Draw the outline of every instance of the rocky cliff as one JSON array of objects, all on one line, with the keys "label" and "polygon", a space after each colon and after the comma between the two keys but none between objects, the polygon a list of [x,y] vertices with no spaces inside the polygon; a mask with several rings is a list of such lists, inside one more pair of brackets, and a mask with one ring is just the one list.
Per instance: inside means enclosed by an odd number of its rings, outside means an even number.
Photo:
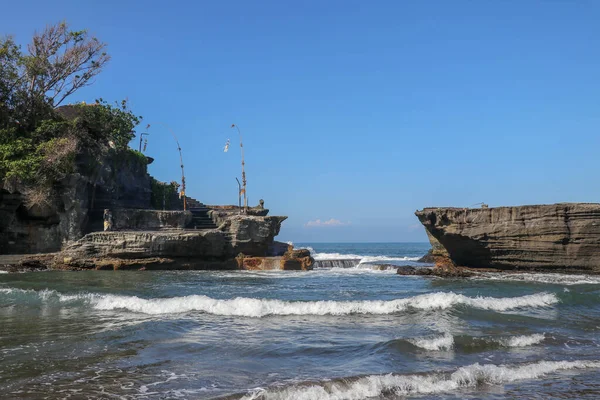
[{"label": "rocky cliff", "polygon": [[562,269],[600,272],[600,204],[578,203],[563,203],[551,205],[540,205],[473,209],[461,208],[426,208],[415,213],[426,229],[436,257],[446,257],[458,266],[478,268],[525,269]]},{"label": "rocky cliff", "polygon": [[198,230],[171,229],[155,230],[135,230],[100,232],[91,233],[74,243],[65,247],[63,251],[55,256],[52,263],[52,268],[63,269],[260,269],[307,270],[312,268],[313,260],[308,252],[296,251],[273,240],[278,233],[282,222],[288,217],[265,216],[232,215],[216,229]]},{"label": "rocky cliff", "polygon": [[77,160],[74,172],[55,184],[54,194],[32,205],[28,198],[27,188],[22,186],[0,188],[0,254],[16,254],[54,252],[60,250],[62,245],[80,239],[85,233],[102,229],[102,217],[103,209],[129,208],[142,209],[150,208],[150,177],[147,172],[145,160],[128,151],[110,151],[106,156],[93,162],[83,156]]}]

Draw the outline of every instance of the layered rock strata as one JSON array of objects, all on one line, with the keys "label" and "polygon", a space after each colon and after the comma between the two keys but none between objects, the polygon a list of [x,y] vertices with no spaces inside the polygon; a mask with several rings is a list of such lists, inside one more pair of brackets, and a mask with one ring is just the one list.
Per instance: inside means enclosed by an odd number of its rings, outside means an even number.
[{"label": "layered rock strata", "polygon": [[54,258],[52,268],[61,269],[219,269],[261,269],[306,270],[312,269],[313,260],[308,252],[297,251],[288,246],[284,249],[281,243],[274,242],[274,238],[279,232],[282,223],[287,217],[263,216],[231,215],[218,229],[204,230],[165,229],[159,230],[94,232],[67,246]]},{"label": "layered rock strata", "polygon": [[584,203],[563,203],[558,204],[472,209],[464,208],[426,208],[415,213],[426,230],[432,245],[432,259],[436,264],[445,263],[474,268],[525,269],[558,269],[600,272],[600,204]]}]

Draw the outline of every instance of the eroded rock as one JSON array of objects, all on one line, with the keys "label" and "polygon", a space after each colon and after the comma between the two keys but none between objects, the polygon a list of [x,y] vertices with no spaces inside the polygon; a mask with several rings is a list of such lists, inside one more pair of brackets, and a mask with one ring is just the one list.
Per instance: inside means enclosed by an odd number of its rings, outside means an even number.
[{"label": "eroded rock", "polygon": [[600,204],[576,203],[560,203],[562,204],[471,209],[465,208],[427,208],[415,213],[427,231],[438,264],[443,259],[449,260],[455,265],[474,268],[523,269],[535,269],[539,270],[560,269],[600,272]]},{"label": "eroded rock", "polygon": [[295,250],[286,244],[286,252],[279,246],[275,246],[277,252],[282,252],[280,256],[271,256],[274,245],[274,238],[279,232],[281,222],[287,217],[265,217],[241,215],[234,215],[217,229],[203,230],[192,230],[114,231],[90,233],[78,241],[67,246],[53,258],[53,267],[59,269],[256,269],[310,270],[314,262],[308,250]]}]

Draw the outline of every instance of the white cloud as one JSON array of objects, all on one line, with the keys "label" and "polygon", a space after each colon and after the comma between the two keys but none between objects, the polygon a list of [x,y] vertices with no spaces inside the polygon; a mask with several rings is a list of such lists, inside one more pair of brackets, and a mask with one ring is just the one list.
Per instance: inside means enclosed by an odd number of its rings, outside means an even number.
[{"label": "white cloud", "polygon": [[339,220],[332,218],[328,220],[323,220],[317,219],[313,221],[309,221],[303,226],[308,227],[328,227],[343,226],[352,224],[348,221],[349,222],[343,222]]}]

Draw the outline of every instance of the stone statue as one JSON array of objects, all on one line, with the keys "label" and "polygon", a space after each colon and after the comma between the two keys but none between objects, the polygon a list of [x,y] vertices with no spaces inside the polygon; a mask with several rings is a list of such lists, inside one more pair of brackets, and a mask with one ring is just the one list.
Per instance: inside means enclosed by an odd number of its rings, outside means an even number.
[{"label": "stone statue", "polygon": [[259,200],[259,204],[257,208],[260,209],[264,209],[264,201],[265,200],[261,199]]},{"label": "stone statue", "polygon": [[108,231],[112,230],[113,220],[112,214],[110,210],[105,208],[103,217],[104,221],[104,231]]}]

